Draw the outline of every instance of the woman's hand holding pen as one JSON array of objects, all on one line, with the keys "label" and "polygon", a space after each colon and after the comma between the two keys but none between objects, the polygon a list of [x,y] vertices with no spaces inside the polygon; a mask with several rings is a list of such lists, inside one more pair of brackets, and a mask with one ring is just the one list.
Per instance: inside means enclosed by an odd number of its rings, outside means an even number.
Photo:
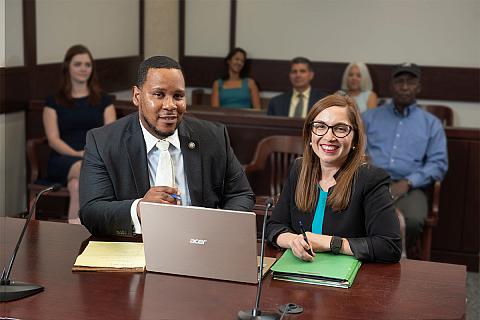
[{"label": "woman's hand holding pen", "polygon": [[[315,256],[315,252],[321,252],[330,251],[330,246],[331,236],[325,235],[316,234],[309,232],[305,232],[308,242],[308,244],[305,240],[303,234],[284,233],[279,235],[277,239],[277,243],[282,247],[282,243],[287,247],[292,249],[292,251],[296,257],[305,261],[313,261]],[[351,254],[350,248],[348,245],[348,241],[343,241],[342,253]],[[313,252],[313,256],[309,253],[311,247]]]},{"label": "woman's hand holding pen", "polygon": [[[292,236],[289,242],[289,246],[292,250],[293,254],[297,257],[305,261],[313,261],[314,259],[315,254],[313,250],[309,244],[305,241],[303,235],[301,234],[295,235],[291,234]],[[313,256],[310,254],[313,253]]]}]

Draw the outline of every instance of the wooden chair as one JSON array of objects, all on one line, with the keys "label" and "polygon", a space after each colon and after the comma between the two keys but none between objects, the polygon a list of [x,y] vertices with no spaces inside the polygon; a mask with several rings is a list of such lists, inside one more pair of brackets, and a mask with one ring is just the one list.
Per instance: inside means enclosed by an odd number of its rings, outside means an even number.
[{"label": "wooden chair", "polygon": [[[416,244],[412,247],[407,249],[407,256],[411,258],[417,258],[421,260],[430,261],[431,255],[432,231],[433,227],[437,226],[439,218],[439,207],[440,199],[441,181],[436,181],[430,186],[425,191],[428,201],[428,213],[425,219],[422,235],[417,239]],[[400,221],[404,220],[404,216],[399,209],[397,212]],[[401,231],[404,236],[404,231],[405,225]]]},{"label": "wooden chair", "polygon": [[[46,137],[28,139],[26,144],[29,175],[27,186],[29,207],[29,211],[32,208],[33,202],[37,194],[42,190],[53,183],[47,179],[47,165],[49,154],[51,150],[48,144],[48,141]],[[67,187],[62,187],[59,191],[47,193],[42,197],[41,203],[48,202],[48,199],[53,200],[53,206],[57,206],[57,209],[49,209],[58,212],[62,215],[65,215],[67,211],[63,203],[69,201],[70,196]],[[36,211],[42,210],[39,202]],[[31,218],[36,218],[35,212]]]},{"label": "wooden chair", "polygon": [[421,241],[417,239],[417,248],[420,248],[420,259],[423,260],[429,261],[431,256],[431,252],[432,234],[433,227],[437,226],[439,218],[439,205],[440,201],[441,181],[435,181],[433,185],[429,187],[426,191],[427,197],[429,200],[429,209],[427,217],[425,220],[421,243],[418,243]]},{"label": "wooden chair", "polygon": [[288,174],[288,170],[295,159],[303,155],[303,141],[302,137],[296,136],[283,136],[278,135],[265,138],[260,141],[257,146],[252,161],[245,167],[245,171],[248,176],[257,171],[268,171],[269,175],[269,188],[270,193],[268,196],[278,197],[282,189],[284,181]]},{"label": "wooden chair", "polygon": [[433,114],[440,119],[444,127],[449,127],[453,126],[454,118],[453,111],[450,107],[441,105],[422,105],[421,107],[425,110]]},{"label": "wooden chair", "polygon": [[210,98],[210,94],[206,94],[203,89],[194,89],[192,92],[192,105],[203,105],[210,106],[211,104]]}]

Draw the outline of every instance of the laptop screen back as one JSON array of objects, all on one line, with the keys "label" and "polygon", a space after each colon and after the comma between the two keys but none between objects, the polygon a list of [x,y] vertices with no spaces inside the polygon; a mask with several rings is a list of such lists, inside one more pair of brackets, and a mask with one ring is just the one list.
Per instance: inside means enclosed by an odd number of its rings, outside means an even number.
[{"label": "laptop screen back", "polygon": [[251,283],[257,283],[257,258],[256,219],[254,213],[196,207],[166,205],[154,203],[140,202],[142,229],[147,271],[159,272]]}]

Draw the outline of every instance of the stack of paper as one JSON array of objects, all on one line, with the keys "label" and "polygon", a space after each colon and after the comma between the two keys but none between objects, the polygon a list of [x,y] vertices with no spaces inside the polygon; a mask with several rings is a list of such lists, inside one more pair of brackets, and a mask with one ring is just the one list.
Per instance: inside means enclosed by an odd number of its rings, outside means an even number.
[{"label": "stack of paper", "polygon": [[92,271],[115,272],[144,272],[146,263],[145,261],[144,248],[143,243],[131,242],[106,242],[90,241],[82,254],[78,256],[72,269],[72,271]]},{"label": "stack of paper", "polygon": [[307,262],[295,257],[291,249],[288,249],[276,263],[272,268],[274,279],[304,283],[346,288],[351,287],[358,271],[362,263],[351,256],[345,255],[335,255],[329,252],[321,253],[317,252],[313,262]]}]

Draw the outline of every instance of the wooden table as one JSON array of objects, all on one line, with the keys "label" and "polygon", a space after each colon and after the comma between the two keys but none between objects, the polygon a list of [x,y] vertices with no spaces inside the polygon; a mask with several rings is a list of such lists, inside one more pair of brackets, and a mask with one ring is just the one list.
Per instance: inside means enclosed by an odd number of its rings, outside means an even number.
[{"label": "wooden table", "polygon": [[[20,281],[32,282],[44,286],[46,291],[21,300],[5,303],[0,308],[0,315],[24,319],[236,319],[237,311],[253,307],[256,290],[254,285],[152,273],[72,273],[71,268],[78,253],[90,235],[82,226],[54,222],[32,221],[20,248],[11,278]],[[262,309],[272,311],[279,305],[290,302],[302,305],[306,309],[301,315],[287,315],[284,319],[441,319],[464,319],[466,307],[466,266],[407,260],[394,264],[363,264],[351,289],[343,289],[276,281],[269,275],[265,278],[261,304]],[[8,218],[0,218],[1,260],[2,266],[10,256],[24,220]],[[274,256],[280,253],[270,247],[267,254]]]}]

